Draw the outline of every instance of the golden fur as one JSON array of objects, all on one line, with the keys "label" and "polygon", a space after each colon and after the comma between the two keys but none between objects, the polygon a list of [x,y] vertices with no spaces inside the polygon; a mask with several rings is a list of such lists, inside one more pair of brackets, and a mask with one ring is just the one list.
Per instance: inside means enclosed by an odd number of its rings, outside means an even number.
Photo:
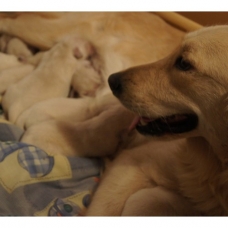
[{"label": "golden fur", "polygon": [[[106,155],[114,153],[122,142],[128,137],[127,129],[133,118],[133,114],[126,110],[111,93],[106,81],[110,74],[133,66],[155,61],[165,56],[175,48],[183,37],[183,33],[170,26],[157,16],[151,13],[82,13],[76,12],[62,13],[6,13],[0,14],[0,31],[3,35],[0,41],[0,47],[6,54],[1,53],[2,63],[5,59],[14,58],[10,66],[0,72],[0,84],[2,95],[2,103],[7,119],[26,130],[21,140],[38,146],[50,153],[61,153],[67,155],[90,153],[90,156]],[[79,95],[79,99],[67,98],[71,87]],[[33,54],[33,49],[38,50],[37,54]],[[107,141],[100,140],[106,137]],[[95,134],[99,139],[94,138]],[[114,118],[112,122],[108,120]]]},{"label": "golden fur", "polygon": [[[122,152],[111,167],[94,197],[88,215],[98,214],[137,215],[200,215],[215,216],[228,215],[227,179],[228,175],[227,165],[228,157],[228,134],[227,128],[228,124],[227,113],[228,98],[227,55],[228,43],[227,39],[228,31],[228,26],[215,26],[201,29],[186,36],[177,51],[168,57],[155,63],[132,68],[109,77],[115,77],[115,83],[118,78],[118,87],[111,85],[115,94],[125,106],[139,115],[153,120],[162,117],[179,114],[190,113],[196,115],[198,119],[198,126],[193,130],[188,132],[176,134],[172,133],[164,134],[164,136],[156,137],[147,149],[140,150],[134,149],[130,151]],[[160,140],[165,140],[162,146]],[[107,197],[102,202],[101,197]],[[182,62],[178,62],[181,56]],[[115,92],[121,88],[121,92]]]},{"label": "golden fur", "polygon": [[[0,15],[0,32],[12,36],[4,39],[7,44],[4,50],[19,57],[19,61],[11,56],[13,64],[6,70],[22,68],[26,74],[20,73],[16,80],[12,71],[10,74],[11,82],[7,81],[2,87],[3,105],[10,121],[26,129],[22,141],[36,145],[51,153],[62,153],[66,155],[105,156],[118,152],[114,161],[106,171],[100,186],[94,196],[86,215],[216,215],[227,215],[226,184],[227,138],[226,131],[227,85],[225,60],[227,43],[224,38],[227,34],[226,27],[207,29],[188,35],[178,50],[171,56],[153,64],[148,64],[166,56],[180,43],[183,33],[168,25],[158,17],[149,13],[18,13]],[[169,135],[164,142],[162,136],[159,141],[139,135],[135,130],[129,133],[128,128],[135,114],[125,109],[110,92],[107,83],[108,75],[120,71],[121,79],[124,92],[118,97],[125,106],[140,115],[153,118],[185,112],[196,113],[199,119],[198,127],[193,131],[183,134]],[[184,72],[175,68],[174,63],[180,54],[194,66],[194,70]],[[40,51],[36,56],[31,55],[28,48],[16,40],[16,45],[22,52],[14,49],[15,37]],[[67,98],[71,85],[81,98]],[[10,57],[3,54],[2,60]],[[87,84],[92,85],[88,90]]]}]

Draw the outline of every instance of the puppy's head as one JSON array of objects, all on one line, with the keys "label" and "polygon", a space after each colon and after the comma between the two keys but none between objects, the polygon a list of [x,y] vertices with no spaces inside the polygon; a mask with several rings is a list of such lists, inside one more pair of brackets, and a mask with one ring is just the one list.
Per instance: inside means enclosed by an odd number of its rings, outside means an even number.
[{"label": "puppy's head", "polygon": [[136,67],[114,74],[109,77],[109,85],[114,94],[127,108],[136,113],[139,117],[135,124],[136,128],[140,133],[158,136],[177,136],[189,134],[200,134],[206,130],[213,131],[217,128],[214,123],[223,125],[224,115],[224,103],[228,89],[228,26],[216,26],[202,29],[187,35],[178,49],[171,55],[166,58],[155,63]]}]

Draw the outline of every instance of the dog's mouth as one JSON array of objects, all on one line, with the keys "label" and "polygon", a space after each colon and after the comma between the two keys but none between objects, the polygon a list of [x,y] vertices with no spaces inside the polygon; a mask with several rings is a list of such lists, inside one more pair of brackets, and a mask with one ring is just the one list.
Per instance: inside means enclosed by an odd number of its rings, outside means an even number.
[{"label": "dog's mouth", "polygon": [[132,123],[130,127],[130,130],[134,128],[136,128],[138,132],[145,135],[160,136],[167,134],[178,134],[188,132],[196,128],[198,124],[198,117],[194,114],[174,114],[176,115],[172,115],[155,119],[153,119],[146,117],[137,117]]}]

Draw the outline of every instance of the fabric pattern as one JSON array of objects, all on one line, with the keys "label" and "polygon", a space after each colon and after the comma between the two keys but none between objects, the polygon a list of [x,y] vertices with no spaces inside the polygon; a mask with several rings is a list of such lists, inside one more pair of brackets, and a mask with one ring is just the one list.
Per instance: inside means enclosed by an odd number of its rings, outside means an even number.
[{"label": "fabric pattern", "polygon": [[60,155],[50,156],[44,151],[34,146],[19,142],[18,141],[23,133],[23,131],[14,125],[0,122],[0,197],[1,201],[0,208],[0,216],[72,216],[81,215],[83,210],[89,206],[91,195],[97,187],[103,166],[102,159],[78,157],[68,157]]},{"label": "fabric pattern", "polygon": [[32,146],[27,146],[22,148],[18,154],[18,160],[24,169],[28,170],[29,173],[31,177],[41,177],[46,175],[52,170],[54,163],[54,158],[50,156],[49,156],[43,151],[36,147]]}]

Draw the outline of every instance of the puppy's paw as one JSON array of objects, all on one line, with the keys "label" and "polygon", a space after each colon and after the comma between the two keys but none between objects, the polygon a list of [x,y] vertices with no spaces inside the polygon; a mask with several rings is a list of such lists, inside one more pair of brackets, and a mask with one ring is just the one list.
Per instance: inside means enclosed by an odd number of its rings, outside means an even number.
[{"label": "puppy's paw", "polygon": [[102,87],[103,82],[101,77],[92,67],[88,68],[82,66],[82,68],[80,69],[78,68],[73,76],[72,81],[72,85],[73,89],[77,94],[80,97],[88,96],[93,97],[96,95],[97,90],[101,85]]},{"label": "puppy's paw", "polygon": [[[102,76],[100,72],[99,59],[98,57],[94,56],[92,60],[86,60],[78,61],[76,70],[72,78],[72,82],[71,84],[74,90],[80,98],[81,97],[88,96],[93,97],[95,96],[97,91],[104,83]],[[97,63],[96,68],[94,63]]]}]

